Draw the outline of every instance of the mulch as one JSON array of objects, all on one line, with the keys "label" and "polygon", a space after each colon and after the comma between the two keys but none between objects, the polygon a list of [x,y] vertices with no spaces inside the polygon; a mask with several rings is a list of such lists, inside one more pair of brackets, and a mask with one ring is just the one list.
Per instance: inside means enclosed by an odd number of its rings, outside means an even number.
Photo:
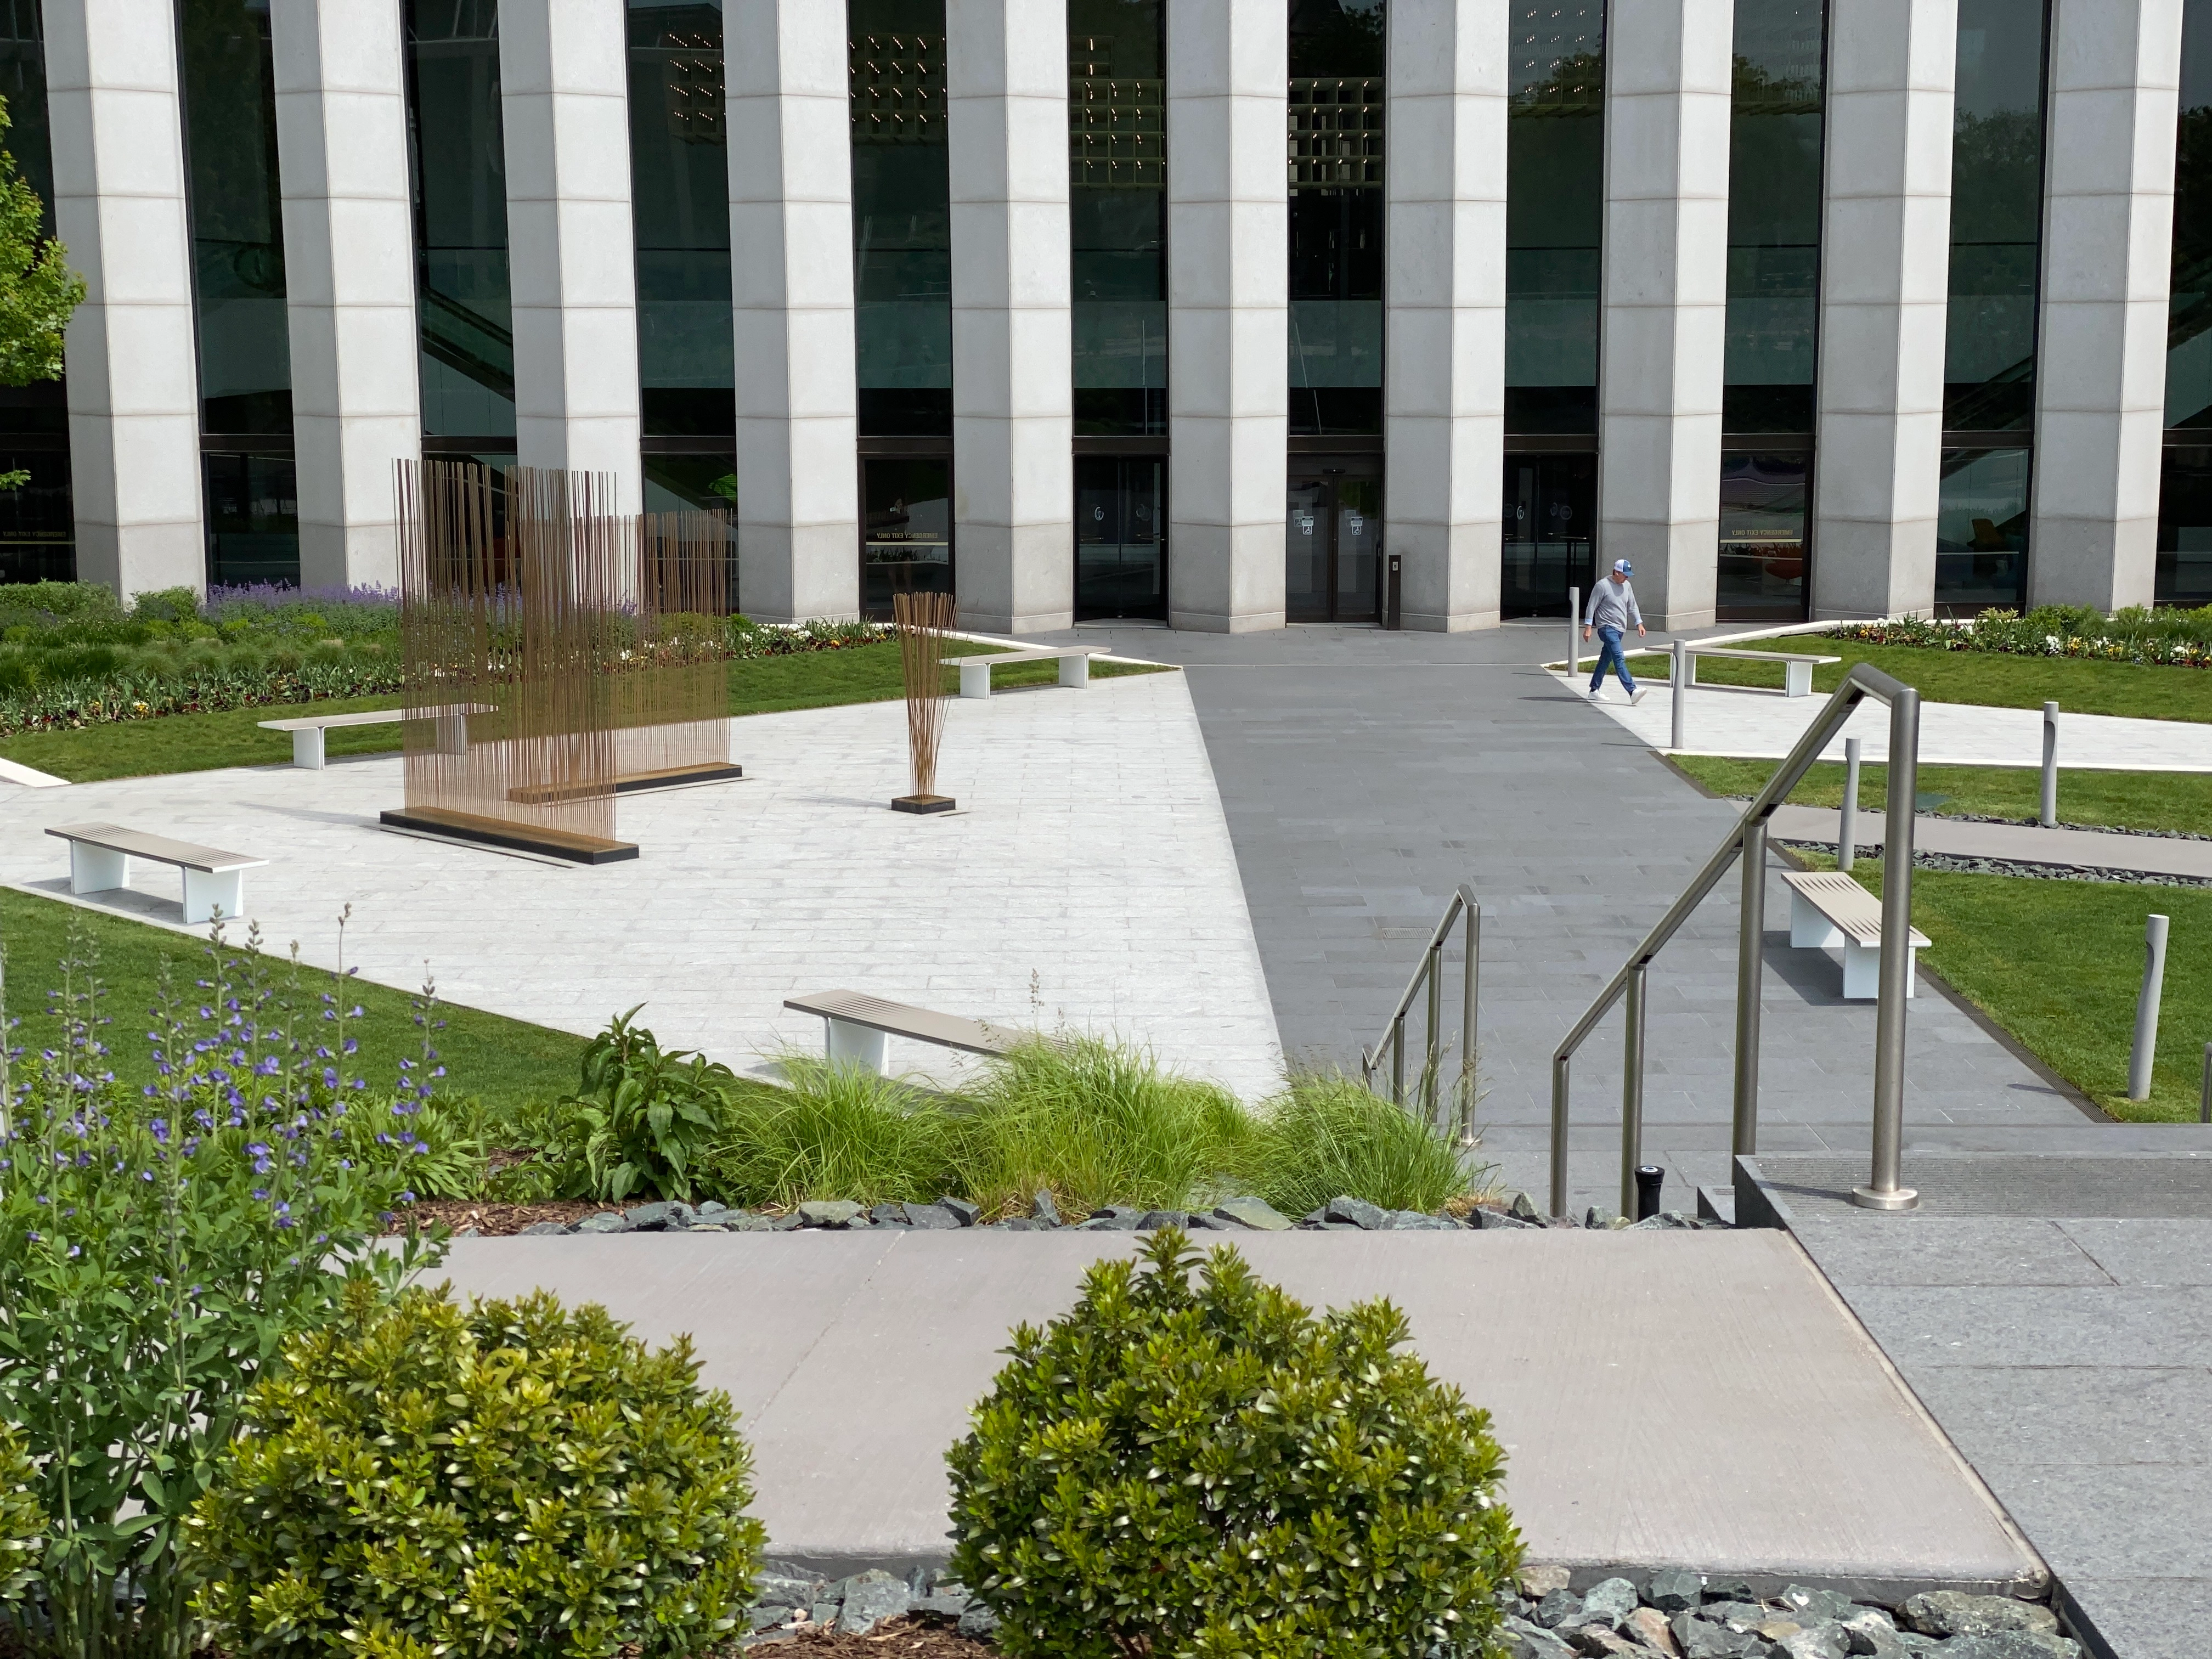
[{"label": "mulch", "polygon": [[868,1635],[858,1636],[826,1630],[805,1632],[753,1644],[749,1652],[769,1647],[795,1650],[794,1659],[997,1659],[998,1650],[987,1641],[959,1634],[953,1624],[910,1615],[884,1621]]},{"label": "mulch", "polygon": [[586,1200],[550,1200],[535,1203],[497,1203],[472,1200],[425,1200],[401,1207],[386,1230],[389,1233],[404,1233],[410,1224],[424,1228],[441,1224],[457,1235],[471,1228],[485,1236],[513,1236],[540,1222],[558,1222],[566,1226],[599,1212],[620,1212],[621,1206]]}]

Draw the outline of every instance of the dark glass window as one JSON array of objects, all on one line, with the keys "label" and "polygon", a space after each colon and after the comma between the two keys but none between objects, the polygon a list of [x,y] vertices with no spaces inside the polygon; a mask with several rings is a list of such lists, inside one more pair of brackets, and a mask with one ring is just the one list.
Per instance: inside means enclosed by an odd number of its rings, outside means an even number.
[{"label": "dark glass window", "polygon": [[2163,459],[2154,588],[2156,603],[2197,605],[2212,603],[2212,447],[2175,446],[2172,438],[2185,435],[2212,444],[2212,0],[2185,0],[2169,313],[2165,422],[2170,437]]},{"label": "dark glass window", "polygon": [[[0,494],[0,581],[72,580],[75,571],[73,508],[68,446],[66,394],[62,380],[0,388],[0,471],[27,470],[32,479],[15,491]],[[9,125],[4,143],[19,173],[38,192],[44,205],[41,234],[53,234],[53,185],[44,47],[40,0],[0,0],[0,97],[4,97]]]},{"label": "dark glass window", "polygon": [[1289,266],[1289,431],[1295,435],[1378,434],[1382,431],[1384,0],[1294,0],[1290,9],[1288,110]]},{"label": "dark glass window", "polygon": [[1805,617],[1805,556],[1811,455],[1802,452],[1777,453],[1730,453],[1723,455],[1721,477],[1717,613],[1724,620],[1791,622]]},{"label": "dark glass window", "polygon": [[1515,0],[1511,13],[1507,229],[1506,429],[1526,434],[1596,432],[1601,235],[1604,207],[1603,106],[1604,8],[1601,0]]},{"label": "dark glass window", "polygon": [[1959,0],[1944,427],[1952,432],[2025,431],[2033,426],[2041,196],[2045,0]]},{"label": "dark glass window", "polygon": [[427,435],[510,436],[514,433],[514,358],[496,0],[405,0],[416,232],[423,429]]},{"label": "dark glass window", "polygon": [[2158,544],[2154,603],[2160,605],[2212,605],[2212,447],[2169,446],[2164,450]]},{"label": "dark glass window", "polygon": [[1165,0],[1066,0],[1070,64],[1070,191],[1073,429],[1080,436],[1164,435],[1167,431],[1167,307],[1164,83]]},{"label": "dark glass window", "polygon": [[195,284],[203,432],[231,434],[291,435],[289,339],[268,0],[181,0],[181,89]]},{"label": "dark glass window", "polygon": [[1075,612],[1079,619],[1167,619],[1166,461],[1164,458],[1092,455],[1075,458],[1076,581]]},{"label": "dark glass window", "polygon": [[213,586],[272,582],[297,583],[299,574],[295,470],[293,456],[209,452],[204,456],[207,531],[210,548],[209,582]]},{"label": "dark glass window", "polygon": [[723,36],[720,0],[629,0],[629,107],[642,430],[649,435],[708,434],[725,440],[734,431],[733,360],[726,126],[724,106]]},{"label": "dark glass window", "polygon": [[1729,215],[1728,296],[1723,428],[1730,433],[1772,432],[1809,434],[1814,429],[1814,392],[1822,191],[1823,0],[1735,0]]},{"label": "dark glass window", "polygon": [[0,471],[26,471],[32,476],[23,486],[0,494],[0,583],[75,580],[76,566],[70,456],[66,448],[46,444],[14,448],[6,436],[0,436]]},{"label": "dark glass window", "polygon": [[40,231],[49,237],[54,233],[52,167],[40,0],[0,0],[0,97],[5,97],[9,128],[4,142],[20,175],[37,191],[46,208]]},{"label": "dark glass window", "polygon": [[1595,522],[1597,458],[1594,453],[1507,453],[1504,463],[1501,606],[1504,617],[1557,616],[1565,610],[1571,586],[1588,594],[1595,579],[1594,539]]},{"label": "dark glass window", "polygon": [[863,435],[949,435],[951,430],[952,380],[949,167],[945,114],[945,0],[848,0],[859,433]]},{"label": "dark glass window", "polygon": [[1991,607],[2018,608],[2025,589],[2031,454],[2026,447],[1947,448],[1942,453],[1936,541],[1936,599],[1938,614],[1970,616]]},{"label": "dark glass window", "polygon": [[951,536],[951,463],[945,457],[872,458],[863,461],[863,507],[862,604],[864,616],[874,620],[891,620],[893,595],[899,592],[954,592]]}]

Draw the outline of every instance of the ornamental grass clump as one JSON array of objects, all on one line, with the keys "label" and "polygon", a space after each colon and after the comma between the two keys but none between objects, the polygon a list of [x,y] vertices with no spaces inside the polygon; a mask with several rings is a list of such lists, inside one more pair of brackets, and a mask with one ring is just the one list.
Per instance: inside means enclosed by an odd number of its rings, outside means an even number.
[{"label": "ornamental grass clump", "polygon": [[779,1061],[787,1088],[748,1080],[732,1095],[721,1138],[710,1155],[706,1184],[732,1204],[790,1208],[810,1200],[851,1200],[868,1206],[889,1202],[928,1203],[957,1188],[952,1163],[957,1120],[942,1105],[908,1085],[851,1065],[787,1053]]},{"label": "ornamental grass clump", "polygon": [[567,1311],[550,1293],[457,1307],[445,1291],[409,1290],[388,1304],[364,1285],[349,1289],[341,1319],[287,1343],[283,1366],[255,1383],[223,1480],[203,1498],[188,1523],[193,1565],[204,1580],[198,1606],[232,1653],[404,1659],[486,1655],[595,1659],[623,1652],[647,1659],[699,1653],[727,1637],[750,1599],[765,1531],[750,1516],[750,1455],[726,1394],[702,1391],[688,1337],[653,1352],[596,1304]]},{"label": "ornamental grass clump", "polygon": [[998,1645],[1012,1659],[1470,1659],[1487,1652],[1500,1615],[1496,1597],[1518,1571],[1522,1542],[1498,1493],[1504,1458],[1487,1418],[1405,1351],[1406,1319],[1383,1299],[1315,1317],[1223,1246],[1200,1265],[1183,1234],[1171,1228],[1151,1236],[1136,1261],[1104,1261],[1091,1268],[1078,1306],[1044,1328],[1019,1327],[993,1392],[975,1410],[971,1433],[951,1449],[952,1572],[1000,1616]]},{"label": "ornamental grass clump", "polygon": [[1433,1212],[1468,1191],[1473,1182],[1457,1147],[1416,1113],[1375,1094],[1359,1080],[1333,1071],[1293,1071],[1260,1121],[1249,1166],[1253,1191],[1285,1215],[1297,1216],[1320,1207],[1339,1194],[1352,1194],[1384,1208]]}]

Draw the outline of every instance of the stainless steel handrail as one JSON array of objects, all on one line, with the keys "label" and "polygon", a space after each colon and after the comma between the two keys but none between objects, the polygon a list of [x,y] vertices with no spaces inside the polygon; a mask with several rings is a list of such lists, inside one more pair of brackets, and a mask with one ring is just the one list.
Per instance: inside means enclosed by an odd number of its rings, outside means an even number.
[{"label": "stainless steel handrail", "polygon": [[1433,1124],[1438,1113],[1442,1057],[1442,988],[1443,949],[1455,922],[1465,916],[1462,1024],[1462,1067],[1470,1082],[1459,1091],[1456,1132],[1462,1139],[1471,1132],[1472,1073],[1476,1042],[1480,955],[1480,902],[1469,885],[1461,884],[1423,951],[1420,963],[1373,1047],[1361,1049],[1363,1079],[1370,1089],[1386,1048],[1390,1052],[1392,1101],[1406,1104],[1406,1022],[1415,996],[1425,989],[1425,1054],[1419,1081],[1425,1118]]},{"label": "stainless steel handrail", "polygon": [[1742,884],[1732,1132],[1732,1153],[1747,1157],[1756,1153],[1766,842],[1769,820],[1862,702],[1871,696],[1891,710],[1875,1060],[1872,1166],[1869,1187],[1854,1189],[1854,1201],[1875,1209],[1908,1210],[1918,1200],[1899,1181],[1906,1012],[1911,968],[1911,896],[1920,699],[1917,690],[1863,663],[1856,664],[1711,857],[1559,1043],[1552,1060],[1551,1213],[1563,1216],[1567,1207],[1570,1066],[1573,1054],[1617,1001],[1629,998],[1624,1059],[1620,1212],[1634,1213],[1634,1172],[1641,1157],[1646,972],[1651,962],[1717,884],[1730,862],[1741,859]]}]

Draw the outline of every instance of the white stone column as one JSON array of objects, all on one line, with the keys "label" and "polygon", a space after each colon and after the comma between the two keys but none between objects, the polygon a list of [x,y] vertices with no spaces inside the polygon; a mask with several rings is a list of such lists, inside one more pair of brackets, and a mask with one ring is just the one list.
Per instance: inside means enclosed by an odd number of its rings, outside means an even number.
[{"label": "white stone column", "polygon": [[1018,634],[1067,627],[1073,623],[1073,563],[1067,62],[1064,5],[1027,0],[947,0],[946,17],[953,338],[955,532],[958,609],[963,626]]},{"label": "white stone column", "polygon": [[615,474],[620,512],[642,507],[635,266],[627,98],[626,14],[621,0],[504,0],[500,9],[500,55],[515,366],[518,459],[524,465]]},{"label": "white stone column", "polygon": [[178,586],[204,587],[206,567],[196,348],[173,8],[137,0],[45,0],[44,15],[58,234],[88,289],[66,333],[66,370],[78,577],[112,585],[123,595]]},{"label": "white stone column", "polygon": [[1957,0],[1830,0],[1828,75],[1811,604],[1814,618],[1871,617],[1932,611],[1943,418]]},{"label": "white stone column", "polygon": [[1499,621],[1501,483],[1503,462],[1509,25],[1508,0],[1393,0],[1387,15],[1389,48],[1384,161],[1387,195],[1385,550],[1402,555],[1402,623],[1407,627],[1446,631],[1492,626]]},{"label": "white stone column", "polygon": [[1730,0],[1613,0],[1606,43],[1606,175],[1601,361],[1600,569],[1629,558],[1640,604],[1650,625],[1675,629],[1711,625],[1715,612],[1725,329],[1733,9]]},{"label": "white stone column", "polygon": [[725,11],[736,382],[740,602],[746,613],[762,620],[857,617],[860,600],[849,116],[845,9],[833,0],[739,0]]},{"label": "white stone column", "polygon": [[2151,603],[2160,499],[2182,0],[2057,0],[2051,33],[2042,287],[2038,345],[2036,435],[2027,576],[2029,604],[2085,604],[2104,611]]},{"label": "white stone column", "polygon": [[395,462],[421,452],[418,348],[401,12],[399,0],[272,0],[271,18],[286,269],[302,586],[397,586]]},{"label": "white stone column", "polygon": [[1287,12],[1281,0],[1174,0],[1168,12],[1167,97],[1169,212],[1170,619],[1175,628],[1235,632],[1279,627],[1285,623],[1288,312]]}]

